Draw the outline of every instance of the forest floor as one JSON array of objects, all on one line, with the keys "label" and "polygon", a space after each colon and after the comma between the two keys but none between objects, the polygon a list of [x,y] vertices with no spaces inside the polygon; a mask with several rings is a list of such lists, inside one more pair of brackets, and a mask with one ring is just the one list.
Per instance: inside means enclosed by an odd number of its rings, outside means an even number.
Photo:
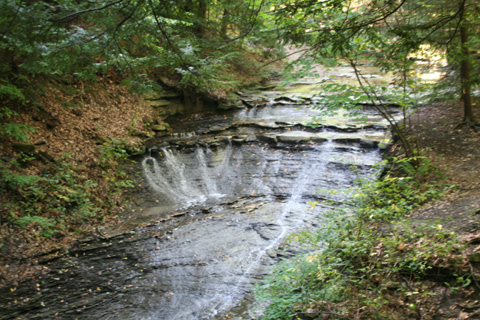
[{"label": "forest floor", "polygon": [[[427,158],[446,175],[447,184],[456,185],[456,191],[437,201],[430,203],[410,214],[414,223],[438,223],[444,228],[454,231],[457,235],[468,243],[466,254],[473,266],[474,278],[480,279],[480,132],[475,132],[467,127],[457,127],[462,121],[463,109],[460,103],[456,102],[450,103],[439,103],[420,108],[413,118],[414,131],[418,138],[418,143],[423,155]],[[462,290],[455,294],[445,294],[440,298],[437,319],[480,319],[480,299],[478,283],[474,282],[476,288],[472,290]],[[477,120],[480,115],[480,111],[477,105],[476,110]]]},{"label": "forest floor", "polygon": [[[71,194],[95,204],[100,211],[99,217],[79,218],[81,222],[67,222],[54,236],[42,237],[40,228],[34,223],[20,227],[11,220],[11,209],[18,218],[25,215],[18,208],[21,202],[25,207],[37,205],[36,214],[57,220],[56,212],[57,206],[74,207],[74,203],[62,202],[54,208],[57,190],[42,194],[43,199],[33,203],[34,197],[28,187],[11,190],[4,189],[5,181],[0,171],[0,287],[15,284],[42,272],[41,260],[53,253],[57,254],[68,249],[80,238],[94,231],[99,225],[117,222],[116,214],[123,211],[123,200],[121,191],[113,194],[114,187],[111,178],[119,171],[113,148],[107,149],[114,144],[107,144],[118,140],[127,148],[135,149],[141,147],[144,140],[151,134],[146,123],[156,123],[155,111],[150,107],[137,95],[129,92],[128,88],[107,77],[96,82],[79,82],[72,84],[65,84],[59,81],[39,81],[32,83],[40,93],[36,97],[36,107],[31,106],[20,108],[18,117],[15,121],[33,128],[28,143],[34,150],[28,161],[24,161],[22,167],[14,171],[22,175],[44,177],[48,168],[59,182],[49,187],[71,191]],[[14,148],[15,143],[14,139],[5,139],[0,141],[0,159],[21,159],[21,153]],[[82,189],[85,181],[95,182],[96,187],[92,188],[92,192],[86,188]],[[47,158],[34,157],[40,154],[46,154]],[[47,184],[42,181],[36,188]],[[7,163],[0,160],[0,167]],[[110,166],[100,165],[107,162]],[[67,216],[74,215],[69,212]],[[62,199],[67,199],[64,194]]]}]

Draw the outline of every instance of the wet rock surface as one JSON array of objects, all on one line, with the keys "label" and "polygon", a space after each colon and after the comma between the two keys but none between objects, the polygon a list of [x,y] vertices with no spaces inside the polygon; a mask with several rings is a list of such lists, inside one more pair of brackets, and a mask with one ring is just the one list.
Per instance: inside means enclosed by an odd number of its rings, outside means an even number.
[{"label": "wet rock surface", "polygon": [[312,208],[308,203],[325,199],[340,200],[342,196],[330,191],[352,189],[358,176],[374,176],[377,170],[371,167],[381,159],[381,145],[389,142],[390,136],[379,116],[370,111],[366,112],[367,118],[358,121],[343,117],[328,118],[318,127],[307,126],[313,111],[301,100],[270,90],[259,95],[242,94],[249,107],[220,115],[197,115],[189,119],[179,119],[171,124],[174,134],[152,143],[146,154],[138,158],[138,169],[143,190],[139,188],[140,208],[117,230],[102,230],[70,251],[44,262],[45,272],[42,276],[0,293],[2,297],[0,319],[219,319],[227,315],[248,318],[248,295],[253,285],[267,273],[270,265],[302,248],[288,240],[290,235],[303,229],[322,225],[322,214],[330,208],[321,204]]}]

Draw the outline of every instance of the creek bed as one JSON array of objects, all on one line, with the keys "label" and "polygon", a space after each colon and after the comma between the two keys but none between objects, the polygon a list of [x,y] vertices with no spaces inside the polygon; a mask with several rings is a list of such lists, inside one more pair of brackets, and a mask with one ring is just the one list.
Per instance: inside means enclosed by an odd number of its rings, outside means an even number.
[{"label": "creek bed", "polygon": [[125,223],[121,232],[100,233],[64,255],[45,264],[46,271],[43,276],[19,285],[14,292],[3,290],[0,319],[219,319],[227,315],[248,318],[249,295],[254,284],[261,280],[275,262],[292,255],[300,247],[289,244],[288,236],[296,232],[321,226],[324,213],[331,208],[325,205],[309,206],[312,201],[332,200],[341,201],[342,195],[331,192],[354,188],[356,178],[374,176],[378,171],[372,166],[381,160],[381,144],[389,140],[388,133],[376,114],[368,121],[349,123],[348,119],[332,121],[327,125],[312,129],[295,117],[299,105],[282,105],[281,107],[263,106],[262,113],[248,109],[236,112],[233,116],[212,117],[183,127],[181,132],[156,143],[137,163],[149,195],[140,213]]}]

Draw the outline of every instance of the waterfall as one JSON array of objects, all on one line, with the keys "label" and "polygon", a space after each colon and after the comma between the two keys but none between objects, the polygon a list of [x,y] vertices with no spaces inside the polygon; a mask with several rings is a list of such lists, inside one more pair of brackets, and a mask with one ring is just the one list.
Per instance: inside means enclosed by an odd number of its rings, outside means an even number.
[{"label": "waterfall", "polygon": [[205,152],[209,155],[213,153],[210,149],[206,148],[204,153],[204,148],[197,148],[195,151],[195,158],[197,161],[197,165],[198,177],[199,181],[203,187],[203,192],[207,198],[208,197],[220,198],[224,195],[219,194],[217,188],[217,181],[214,176],[212,177],[210,171],[208,167],[209,164]]},{"label": "waterfall", "polygon": [[178,155],[166,148],[162,148],[160,154],[162,161],[160,161],[155,157],[151,156],[147,156],[143,159],[142,164],[144,174],[151,187],[158,193],[165,197],[163,200],[170,204],[181,204],[187,207],[193,205],[205,202],[208,198],[208,194],[198,186],[198,176],[192,179],[191,168],[186,169],[186,165]]},{"label": "waterfall", "polygon": [[236,175],[241,177],[241,174],[237,174],[238,161],[242,156],[241,151],[234,152],[229,144],[226,148],[220,149],[216,153],[207,147],[196,147],[194,151],[190,153],[184,153],[166,148],[162,148],[159,156],[155,157],[150,155],[145,157],[142,162],[143,171],[147,180],[156,193],[158,193],[166,204],[182,204],[187,207],[204,203],[209,200],[220,199],[232,191],[238,182],[235,178]]},{"label": "waterfall", "polygon": [[159,156],[146,155],[142,162],[143,172],[149,184],[167,205],[175,204],[188,206],[200,204],[210,200],[220,199],[226,196],[237,195],[254,196],[260,194],[267,194],[272,193],[272,185],[276,179],[268,179],[268,175],[275,175],[279,169],[278,161],[267,161],[264,149],[257,147],[243,148],[233,148],[231,144],[217,148],[215,152],[207,147],[196,147],[194,151],[189,153],[184,153],[168,149],[163,147]]}]

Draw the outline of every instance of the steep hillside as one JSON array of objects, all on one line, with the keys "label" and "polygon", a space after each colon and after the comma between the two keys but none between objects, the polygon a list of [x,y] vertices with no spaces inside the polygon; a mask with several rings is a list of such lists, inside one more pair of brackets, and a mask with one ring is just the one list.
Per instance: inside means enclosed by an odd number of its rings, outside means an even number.
[{"label": "steep hillside", "polygon": [[124,208],[123,191],[133,184],[125,169],[129,154],[137,151],[145,139],[154,135],[149,126],[162,123],[155,110],[139,97],[112,79],[102,78],[95,82],[78,82],[71,83],[49,80],[35,80],[31,84],[36,90],[35,100],[20,107],[11,101],[7,102],[18,114],[9,118],[12,124],[28,126],[30,140],[21,143],[9,136],[3,136],[0,146],[1,167],[0,194],[2,201],[0,205],[1,220],[0,229],[0,283],[20,279],[33,271],[28,268],[43,253],[65,247],[76,238],[94,229],[96,225],[115,220],[117,213]]}]

